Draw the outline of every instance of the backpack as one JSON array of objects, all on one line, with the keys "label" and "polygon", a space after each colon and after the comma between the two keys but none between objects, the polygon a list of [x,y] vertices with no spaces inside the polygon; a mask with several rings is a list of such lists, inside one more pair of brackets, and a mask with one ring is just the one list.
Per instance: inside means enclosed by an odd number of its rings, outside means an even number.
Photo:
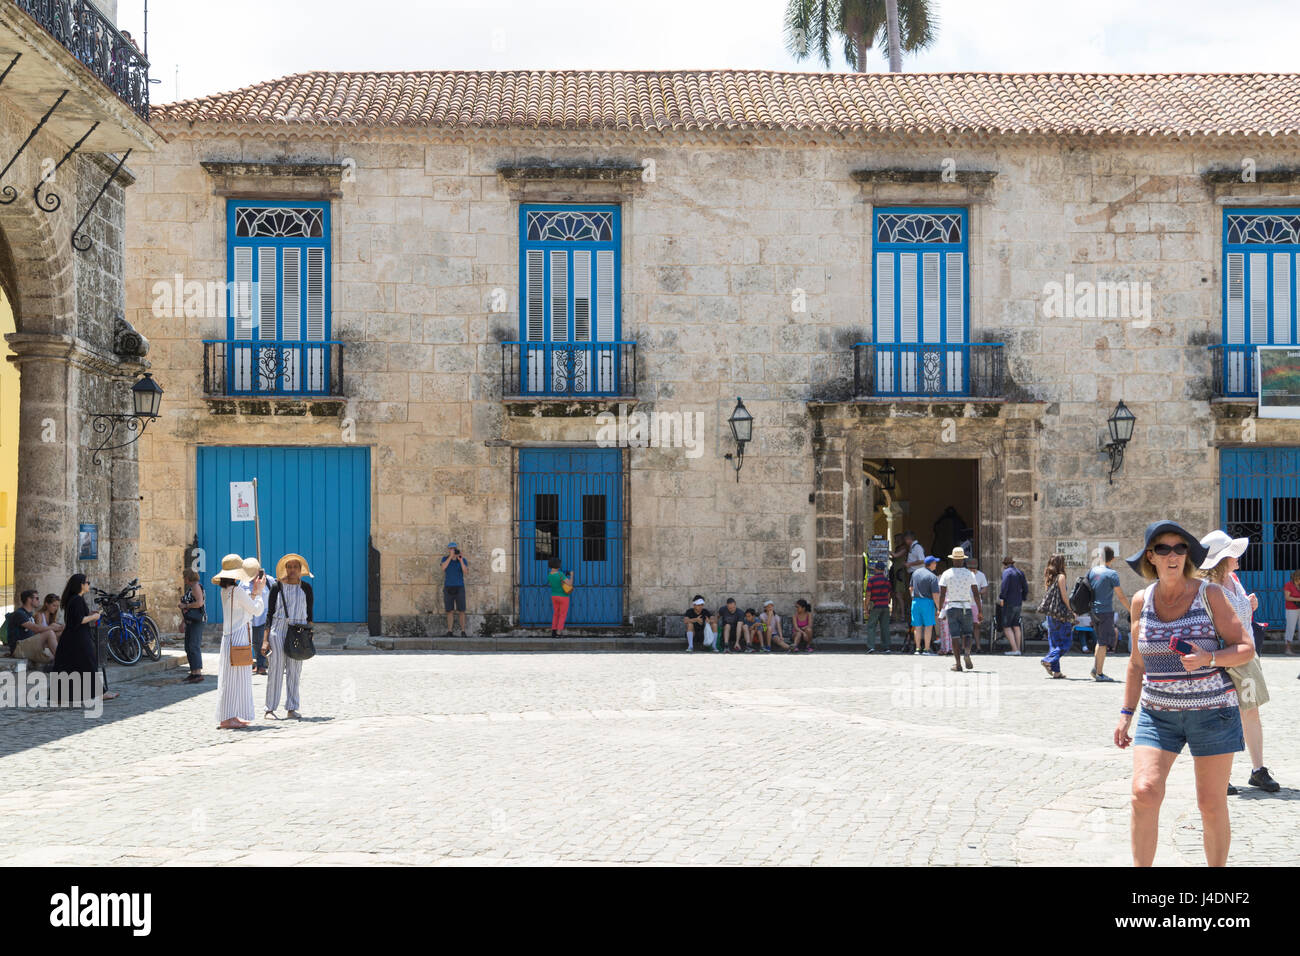
[{"label": "backpack", "polygon": [[1093,589],[1085,575],[1077,578],[1069,598],[1069,605],[1071,610],[1078,615],[1090,613],[1094,595]]},{"label": "backpack", "polygon": [[0,642],[4,643],[12,656],[13,645],[9,642],[10,622],[12,612],[4,614],[3,624],[0,624]]}]

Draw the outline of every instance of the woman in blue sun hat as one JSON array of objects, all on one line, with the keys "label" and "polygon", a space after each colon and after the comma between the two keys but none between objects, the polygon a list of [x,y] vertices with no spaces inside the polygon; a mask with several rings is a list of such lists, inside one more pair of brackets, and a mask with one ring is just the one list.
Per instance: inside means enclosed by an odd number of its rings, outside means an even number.
[{"label": "woman in blue sun hat", "polygon": [[[1185,746],[1192,750],[1207,865],[1225,866],[1231,837],[1227,803],[1227,786],[1234,754],[1245,747],[1236,690],[1224,667],[1242,665],[1254,657],[1254,647],[1220,588],[1196,576],[1208,550],[1179,523],[1162,519],[1147,526],[1143,547],[1126,562],[1152,584],[1132,598],[1133,640],[1120,716],[1113,738],[1119,748],[1134,747],[1131,811],[1131,844],[1135,866],[1153,864],[1159,835],[1159,814],[1170,769]],[[1136,729],[1131,737],[1128,727],[1140,705]]]}]

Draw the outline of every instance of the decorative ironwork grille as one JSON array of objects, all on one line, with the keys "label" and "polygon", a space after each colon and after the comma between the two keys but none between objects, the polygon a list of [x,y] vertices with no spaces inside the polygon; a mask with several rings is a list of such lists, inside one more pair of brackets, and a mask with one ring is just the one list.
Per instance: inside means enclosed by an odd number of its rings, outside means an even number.
[{"label": "decorative ironwork grille", "polygon": [[122,35],[110,21],[88,0],[14,0],[17,7],[29,15],[58,42],[88,68],[120,99],[144,120],[149,119],[149,64],[135,44]]}]

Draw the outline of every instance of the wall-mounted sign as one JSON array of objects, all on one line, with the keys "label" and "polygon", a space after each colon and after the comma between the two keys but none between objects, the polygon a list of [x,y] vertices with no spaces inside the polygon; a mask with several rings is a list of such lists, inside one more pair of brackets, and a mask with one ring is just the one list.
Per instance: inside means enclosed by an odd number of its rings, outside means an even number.
[{"label": "wall-mounted sign", "polygon": [[98,534],[97,523],[80,523],[78,534],[78,560],[98,560]]},{"label": "wall-mounted sign", "polygon": [[254,485],[252,481],[230,482],[231,510],[231,522],[254,521],[255,496]]},{"label": "wall-mounted sign", "polygon": [[1263,418],[1300,418],[1300,349],[1295,346],[1261,346],[1256,349],[1258,392],[1258,417]]},{"label": "wall-mounted sign", "polygon": [[1098,565],[1104,562],[1105,550],[1108,546],[1112,551],[1118,558],[1120,552],[1119,541],[1098,541],[1091,554],[1093,564]]},{"label": "wall-mounted sign", "polygon": [[1076,539],[1062,539],[1055,542],[1055,552],[1064,555],[1067,567],[1088,567],[1088,556],[1086,540]]}]

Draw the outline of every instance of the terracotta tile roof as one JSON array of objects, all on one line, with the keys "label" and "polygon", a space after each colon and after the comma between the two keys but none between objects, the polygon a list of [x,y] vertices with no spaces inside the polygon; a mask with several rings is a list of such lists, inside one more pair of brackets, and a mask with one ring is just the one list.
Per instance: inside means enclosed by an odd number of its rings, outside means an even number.
[{"label": "terracotta tile roof", "polygon": [[718,71],[504,71],[316,72],[297,74],[231,92],[154,107],[154,123],[469,129],[692,131],[799,131],[845,133],[1208,136],[1260,135],[1291,136],[1300,133],[1300,74],[803,73],[722,70]]}]

